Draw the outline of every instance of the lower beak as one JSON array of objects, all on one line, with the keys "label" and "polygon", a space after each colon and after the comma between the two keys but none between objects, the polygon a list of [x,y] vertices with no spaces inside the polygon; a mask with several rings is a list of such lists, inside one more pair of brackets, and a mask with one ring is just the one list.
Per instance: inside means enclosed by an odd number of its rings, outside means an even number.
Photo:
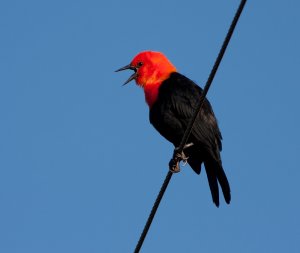
[{"label": "lower beak", "polygon": [[129,64],[130,65],[127,65],[115,71],[116,72],[117,72],[129,69],[132,70],[136,71],[135,72],[135,73],[132,74],[129,78],[123,85],[125,85],[131,81],[137,78],[138,74],[137,73],[137,69]]}]

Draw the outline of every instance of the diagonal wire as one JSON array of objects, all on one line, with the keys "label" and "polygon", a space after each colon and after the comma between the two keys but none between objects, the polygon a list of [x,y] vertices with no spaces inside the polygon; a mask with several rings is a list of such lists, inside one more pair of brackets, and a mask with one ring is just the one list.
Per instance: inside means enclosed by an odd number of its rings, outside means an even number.
[{"label": "diagonal wire", "polygon": [[[246,3],[246,0],[242,0],[237,10],[226,36],[220,51],[217,57],[213,67],[211,71],[205,86],[201,95],[199,99],[199,102],[197,106],[194,114],[188,125],[184,134],[181,142],[177,150],[177,153],[181,154],[188,139],[190,135],[195,121],[201,109],[206,95],[211,85],[217,71],[225,52],[233,33],[236,25],[241,14]],[[173,156],[174,160],[175,156]]]},{"label": "diagonal wire", "polygon": [[134,253],[139,253],[145,238],[150,227],[157,210],[164,194],[167,187],[173,175],[174,174],[170,171],[169,170],[165,179],[158,195],[152,208],[151,212],[145,225],[142,233],[134,251]]},{"label": "diagonal wire", "polygon": [[[219,53],[214,64],[202,93],[199,99],[199,102],[196,109],[194,114],[189,123],[186,129],[181,142],[179,146],[174,153],[172,160],[176,160],[176,154],[181,154],[188,139],[190,135],[195,121],[201,109],[206,95],[211,85],[220,64],[233,33],[240,16],[247,1],[248,0],[241,0],[240,4],[236,12],[233,20],[228,31]],[[167,175],[162,186],[153,206],[150,214],[135,249],[133,253],[139,253],[152,222],[160,203],[173,174],[171,171],[168,171]]]}]

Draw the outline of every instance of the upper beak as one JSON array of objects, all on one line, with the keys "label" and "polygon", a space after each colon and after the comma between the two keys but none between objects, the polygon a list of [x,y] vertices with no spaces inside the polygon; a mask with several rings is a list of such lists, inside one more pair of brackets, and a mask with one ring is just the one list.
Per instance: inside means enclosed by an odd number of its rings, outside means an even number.
[{"label": "upper beak", "polygon": [[129,78],[123,85],[125,85],[131,81],[137,78],[138,74],[137,73],[137,68],[132,66],[130,65],[131,64],[127,65],[115,71],[116,72],[117,72],[129,69],[132,70],[136,71],[135,72],[135,73],[132,74]]}]

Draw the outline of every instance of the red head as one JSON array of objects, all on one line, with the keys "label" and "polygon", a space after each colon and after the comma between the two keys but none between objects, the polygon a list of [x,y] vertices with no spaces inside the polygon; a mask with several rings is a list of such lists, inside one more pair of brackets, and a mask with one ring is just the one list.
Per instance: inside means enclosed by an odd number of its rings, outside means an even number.
[{"label": "red head", "polygon": [[134,57],[130,64],[116,71],[128,69],[134,70],[136,72],[124,83],[126,84],[134,79],[138,85],[144,88],[147,103],[151,106],[155,101],[157,97],[159,87],[161,83],[169,77],[172,72],[176,72],[176,68],[172,64],[163,54],[159,52],[149,51],[145,51],[140,53]]}]

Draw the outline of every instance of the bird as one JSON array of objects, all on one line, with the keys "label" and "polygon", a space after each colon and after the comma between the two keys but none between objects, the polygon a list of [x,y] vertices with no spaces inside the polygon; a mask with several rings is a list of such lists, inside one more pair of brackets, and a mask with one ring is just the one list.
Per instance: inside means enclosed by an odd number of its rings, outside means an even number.
[{"label": "bird", "polygon": [[[175,149],[179,146],[185,130],[196,109],[200,96],[203,91],[201,87],[191,80],[182,74],[178,72],[176,68],[163,53],[149,50],[138,53],[129,64],[115,71],[131,70],[135,71],[124,84],[124,85],[134,80],[139,87],[143,88],[146,102],[149,107],[149,116],[150,122],[159,133],[166,139],[174,145]],[[219,208],[219,186],[220,184],[226,204],[229,204],[231,200],[231,192],[228,180],[223,168],[220,153],[222,149],[222,136],[214,113],[210,102],[205,98],[203,105],[197,117],[182,155],[182,159],[186,161],[196,174],[200,174],[203,163],[205,168],[213,202]]]}]

